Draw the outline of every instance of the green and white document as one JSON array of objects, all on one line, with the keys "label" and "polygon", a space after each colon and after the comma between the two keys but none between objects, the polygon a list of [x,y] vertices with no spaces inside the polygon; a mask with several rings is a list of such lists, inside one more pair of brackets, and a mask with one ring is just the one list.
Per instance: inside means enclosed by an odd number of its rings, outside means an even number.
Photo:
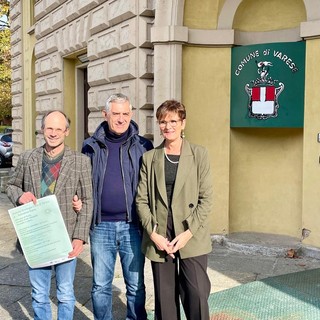
[{"label": "green and white document", "polygon": [[36,205],[32,202],[13,208],[8,210],[11,219],[23,250],[28,265],[32,268],[37,268],[54,265],[72,259],[68,258],[68,253],[73,250],[72,246],[59,206],[57,199],[55,195],[51,195],[38,199]]}]

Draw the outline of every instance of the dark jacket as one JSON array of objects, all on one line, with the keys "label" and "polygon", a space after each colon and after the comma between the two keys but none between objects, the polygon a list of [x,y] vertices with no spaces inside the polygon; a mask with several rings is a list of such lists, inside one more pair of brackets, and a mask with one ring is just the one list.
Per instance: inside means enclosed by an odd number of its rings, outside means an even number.
[{"label": "dark jacket", "polygon": [[[139,177],[139,172],[143,153],[154,148],[151,142],[145,138],[138,135],[138,125],[133,121],[130,122],[128,138],[121,146],[121,167],[124,183],[124,188],[126,196],[127,217],[127,221],[138,223],[139,220],[136,213],[135,202],[135,198]],[[109,130],[108,124],[105,120],[98,127],[92,136],[86,139],[83,144],[82,152],[91,158],[92,170],[94,208],[93,209],[92,229],[97,224],[101,222],[101,198],[105,173],[107,165],[108,153],[108,149],[105,140],[105,132]]]}]

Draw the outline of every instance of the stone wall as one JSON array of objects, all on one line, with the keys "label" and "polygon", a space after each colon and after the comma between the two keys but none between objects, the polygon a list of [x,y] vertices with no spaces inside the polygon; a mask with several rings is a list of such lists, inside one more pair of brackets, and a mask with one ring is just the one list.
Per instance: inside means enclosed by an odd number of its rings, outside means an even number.
[{"label": "stone wall", "polygon": [[[77,55],[85,53],[87,57],[88,80],[90,87],[88,95],[88,103],[90,111],[88,127],[91,134],[101,120],[101,111],[108,95],[116,91],[120,91],[130,96],[135,111],[134,116],[140,127],[140,133],[152,137],[153,124],[153,48],[150,38],[150,31],[155,15],[154,1],[146,0],[67,0],[39,0],[34,3],[34,24],[30,28],[30,33],[34,32],[35,42],[34,48],[25,48],[22,36],[23,19],[28,19],[24,13],[23,6],[27,3],[19,0],[12,0],[11,4],[12,34],[12,63],[13,125],[17,132],[22,131],[24,113],[27,109],[25,95],[30,93],[23,90],[26,79],[22,80],[23,69],[30,67],[25,65],[27,51],[34,56],[35,79],[29,79],[33,84],[35,99],[35,109],[37,114],[36,129],[39,129],[41,115],[51,109],[63,110],[64,93],[64,59],[77,59]],[[23,144],[21,135],[16,134],[15,138]]]}]

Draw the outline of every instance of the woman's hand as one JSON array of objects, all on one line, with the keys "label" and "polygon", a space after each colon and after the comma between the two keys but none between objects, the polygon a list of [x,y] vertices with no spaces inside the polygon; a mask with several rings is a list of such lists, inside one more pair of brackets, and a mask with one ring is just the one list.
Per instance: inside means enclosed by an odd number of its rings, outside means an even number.
[{"label": "woman's hand", "polygon": [[167,238],[165,238],[154,231],[150,236],[150,238],[155,244],[158,250],[162,251],[166,251],[168,255],[169,255],[173,258],[175,258],[175,257],[171,250],[172,249],[169,245],[169,242]]},{"label": "woman's hand", "polygon": [[171,249],[171,253],[175,253],[176,252],[180,249],[183,248],[192,237],[193,236],[190,230],[188,229],[174,238],[169,244],[169,246]]}]

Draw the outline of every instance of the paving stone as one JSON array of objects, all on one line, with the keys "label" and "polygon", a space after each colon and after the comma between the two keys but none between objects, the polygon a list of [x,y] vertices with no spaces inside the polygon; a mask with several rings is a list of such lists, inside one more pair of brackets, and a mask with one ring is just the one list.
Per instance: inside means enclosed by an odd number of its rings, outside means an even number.
[{"label": "paving stone", "polygon": [[[269,281],[275,277],[274,287],[283,285],[288,288],[288,283],[280,280],[274,276],[283,276],[294,273],[294,281],[290,281],[290,292],[295,289],[293,284],[297,283],[297,292],[312,294],[319,291],[320,284],[318,283],[319,273],[312,273],[320,264],[318,257],[303,256],[296,259],[292,259],[273,254],[272,246],[276,248],[278,253],[284,252],[280,248],[289,248],[296,244],[296,239],[290,239],[286,237],[251,234],[234,234],[229,241],[233,244],[226,245],[226,240],[215,244],[212,252],[208,256],[208,272],[211,283],[210,307],[218,312],[222,312],[214,302],[223,300],[225,304],[236,296],[231,289],[244,295],[245,289],[248,288],[248,295],[253,296],[251,290],[261,285],[260,281]],[[0,319],[8,320],[32,319],[31,300],[27,265],[23,257],[16,248],[16,235],[7,211],[12,206],[5,194],[0,192]],[[88,244],[78,260],[75,283],[76,302],[74,319],[79,320],[93,319],[91,298],[92,272],[90,254],[90,244]],[[125,287],[119,257],[116,262],[115,275],[113,283],[113,300],[114,320],[124,320],[126,315],[126,304]],[[153,295],[153,282],[150,261],[146,259],[145,270],[146,298],[146,307],[148,314],[148,319],[153,319],[154,300]],[[51,293],[52,307],[54,318],[56,318],[57,304],[55,293],[54,275],[53,274]],[[308,283],[308,288],[303,287],[302,282]],[[296,273],[303,280],[297,281]],[[272,253],[268,255],[261,254],[261,252]],[[239,310],[239,315],[243,314],[244,310]],[[258,302],[265,301],[262,296]],[[262,311],[265,305],[261,304]],[[282,299],[283,295],[278,296]]]}]

